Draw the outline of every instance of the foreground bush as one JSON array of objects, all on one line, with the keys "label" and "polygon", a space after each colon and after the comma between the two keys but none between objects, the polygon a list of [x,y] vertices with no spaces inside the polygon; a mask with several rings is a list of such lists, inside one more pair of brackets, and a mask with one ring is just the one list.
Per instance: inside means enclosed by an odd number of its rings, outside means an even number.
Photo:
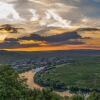
[{"label": "foreground bush", "polygon": [[17,72],[14,70],[9,66],[0,66],[0,100],[100,100],[100,94],[98,93],[93,92],[91,95],[86,98],[86,97],[79,95],[75,95],[71,97],[61,97],[53,92],[52,89],[43,89],[42,91],[35,89],[33,90],[28,88],[25,82],[25,79],[20,79],[20,78]]},{"label": "foreground bush", "polygon": [[62,100],[62,98],[54,93],[50,90],[49,89],[40,91],[38,90],[34,90],[28,89],[27,85],[25,84],[25,80],[20,79],[17,72],[13,70],[10,66],[0,66],[0,100]]}]

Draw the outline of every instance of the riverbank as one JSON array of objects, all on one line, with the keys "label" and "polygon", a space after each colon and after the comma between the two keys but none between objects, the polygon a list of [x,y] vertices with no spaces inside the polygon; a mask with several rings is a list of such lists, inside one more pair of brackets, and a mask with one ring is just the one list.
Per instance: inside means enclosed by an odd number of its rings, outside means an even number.
[{"label": "riverbank", "polygon": [[[33,89],[37,89],[41,90],[45,87],[42,87],[34,82],[34,77],[36,73],[36,69],[35,71],[34,69],[20,74],[18,75],[22,78],[25,78],[26,80],[26,82],[29,88]],[[71,97],[72,95],[72,94],[66,91],[64,92],[58,92],[54,91],[61,96],[64,96],[62,97],[67,96]]]}]

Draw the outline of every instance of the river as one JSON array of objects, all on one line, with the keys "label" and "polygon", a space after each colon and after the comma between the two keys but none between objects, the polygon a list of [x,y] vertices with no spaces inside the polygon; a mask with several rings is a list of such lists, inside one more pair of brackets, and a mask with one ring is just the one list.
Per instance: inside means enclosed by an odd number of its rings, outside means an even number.
[{"label": "river", "polygon": [[[42,87],[34,82],[34,78],[35,74],[43,69],[43,67],[41,68],[33,69],[29,71],[19,74],[20,77],[23,78],[27,79],[26,84],[27,82],[28,87],[32,89],[37,89],[41,90],[46,87]],[[67,91],[63,92],[60,92],[54,91],[61,96],[64,96],[62,97],[67,96],[71,97],[73,95]]]}]

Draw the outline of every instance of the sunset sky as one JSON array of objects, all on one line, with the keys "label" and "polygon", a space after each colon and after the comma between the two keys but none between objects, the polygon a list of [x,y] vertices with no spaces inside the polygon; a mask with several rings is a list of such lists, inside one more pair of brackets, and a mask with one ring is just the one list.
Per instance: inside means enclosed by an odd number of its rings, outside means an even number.
[{"label": "sunset sky", "polygon": [[[21,51],[40,51],[57,50],[61,50],[80,49],[95,49],[100,50],[100,4],[100,0],[0,0],[0,50]],[[92,29],[89,30],[85,28],[87,28],[87,27]],[[79,29],[84,27],[84,30]]]},{"label": "sunset sky", "polygon": [[[59,22],[50,24],[47,26],[51,26],[58,25],[57,23],[62,24],[62,26],[66,26],[70,24],[86,23],[91,24],[93,21],[95,25],[95,26],[99,26],[100,22],[100,0],[0,0],[0,20],[1,22],[18,21],[16,22],[25,21],[34,21],[41,20],[40,24],[44,24],[48,23],[46,21],[49,19],[54,19],[59,20]],[[42,22],[43,20],[43,23]]]}]

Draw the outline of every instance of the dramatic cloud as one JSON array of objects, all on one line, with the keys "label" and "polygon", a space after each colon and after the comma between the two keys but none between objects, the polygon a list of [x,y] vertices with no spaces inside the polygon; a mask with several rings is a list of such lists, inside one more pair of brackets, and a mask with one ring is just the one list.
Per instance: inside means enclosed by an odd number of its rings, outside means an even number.
[{"label": "dramatic cloud", "polygon": [[13,7],[13,5],[12,4],[8,4],[3,2],[0,2],[0,20],[14,21],[22,21],[24,19],[20,18],[20,16],[19,15]]},{"label": "dramatic cloud", "polygon": [[[32,51],[36,46],[38,50],[40,46],[41,47],[49,49],[47,48],[49,47],[52,49],[56,48],[60,49],[60,47],[65,48],[65,50],[68,45],[73,45],[68,47],[73,48],[82,48],[80,47],[89,48],[87,47],[94,48],[100,48],[100,30],[95,28],[100,28],[100,0],[0,0],[0,48],[24,48],[22,49],[29,47]],[[6,24],[7,25],[2,26],[2,24]],[[92,30],[91,27],[95,27]],[[76,29],[80,28],[79,29],[79,30]]]},{"label": "dramatic cloud", "polygon": [[67,32],[65,33],[64,33],[56,35],[46,37],[38,35],[39,34],[31,34],[30,36],[26,36],[19,38],[11,38],[5,39],[5,41],[0,43],[0,48],[13,48],[17,47],[15,48],[22,47],[30,47],[35,46],[33,47],[42,46],[48,46],[52,45],[50,46],[57,45],[71,44],[72,45],[83,44],[83,42],[81,40],[81,36],[76,33],[78,32]]},{"label": "dramatic cloud", "polygon": [[49,27],[53,26],[56,27],[60,27],[65,28],[66,26],[66,28],[70,27],[71,21],[68,21],[64,19],[57,14],[54,9],[48,9],[46,13],[47,15],[47,19],[51,19],[52,18],[56,21],[58,21],[51,24],[47,25]]},{"label": "dramatic cloud", "polygon": [[[4,20],[8,21],[8,18],[10,21],[14,20],[35,21],[39,21],[40,25],[57,26],[62,27],[66,26],[65,27],[69,26],[69,22],[71,22],[71,25],[75,24],[74,25],[82,23],[82,18],[83,20],[83,25],[85,21],[84,18],[88,18],[90,20],[87,20],[87,25],[89,24],[90,26],[90,22],[93,20],[95,20],[95,26],[99,26],[100,22],[100,4],[99,0],[0,0],[0,19],[4,19]],[[54,15],[56,15],[56,22]],[[53,21],[51,20],[52,18],[53,20]],[[46,18],[46,22],[45,20]],[[98,19],[96,20],[94,19]],[[62,20],[62,24],[61,22]],[[58,16],[60,17],[57,17]]]}]

